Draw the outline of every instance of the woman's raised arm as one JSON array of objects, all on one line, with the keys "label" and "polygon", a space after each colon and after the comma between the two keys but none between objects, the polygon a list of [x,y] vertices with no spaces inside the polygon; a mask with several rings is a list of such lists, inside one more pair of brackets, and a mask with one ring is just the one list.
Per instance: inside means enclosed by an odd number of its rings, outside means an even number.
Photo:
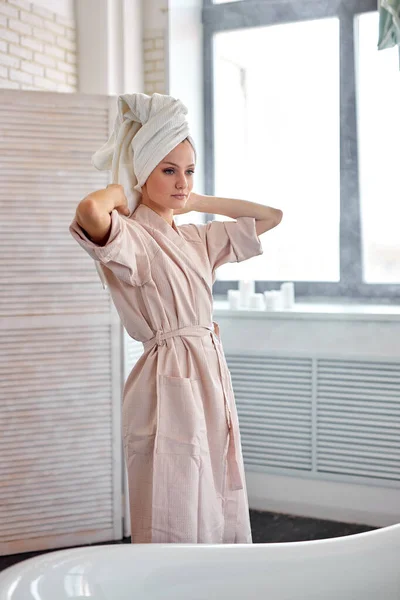
[{"label": "woman's raised arm", "polygon": [[122,185],[112,184],[105,188],[91,193],[80,202],[76,210],[76,219],[78,223],[88,235],[93,242],[100,245],[104,245],[107,241],[110,233],[111,225],[111,216],[112,210],[116,209],[122,214],[129,216],[130,212],[127,206],[127,200]]},{"label": "woman's raised arm", "polygon": [[239,217],[251,217],[255,219],[255,224],[257,236],[275,227],[281,222],[283,214],[282,210],[256,203],[244,200],[217,197],[197,194],[192,192],[184,208],[179,210],[174,211],[174,214],[181,214],[192,211],[223,215],[235,219]]}]

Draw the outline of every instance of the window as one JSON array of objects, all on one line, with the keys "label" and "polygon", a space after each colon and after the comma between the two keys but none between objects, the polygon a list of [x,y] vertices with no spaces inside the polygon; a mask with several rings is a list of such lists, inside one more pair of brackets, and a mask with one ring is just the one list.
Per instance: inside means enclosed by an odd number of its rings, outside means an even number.
[{"label": "window", "polygon": [[[339,20],[335,18],[219,33],[214,38],[214,133],[215,195],[252,200],[282,209],[285,215],[281,225],[262,238],[264,254],[248,263],[237,265],[228,264],[218,269],[219,280],[231,280],[238,276],[262,280],[338,281],[340,276],[339,250],[340,194]],[[227,219],[217,214],[216,219]]]},{"label": "window", "polygon": [[[400,125],[400,83],[396,49],[377,52],[378,16],[375,0],[342,0],[322,3],[318,0],[295,0],[278,3],[244,0],[234,4],[205,0],[203,9],[205,74],[206,193],[262,202],[283,210],[284,218],[280,226],[261,237],[265,254],[243,264],[225,265],[218,270],[214,293],[223,294],[240,278],[251,277],[257,281],[258,291],[274,288],[282,281],[295,280],[297,296],[323,296],[370,300],[400,299],[400,242],[396,230],[398,211],[396,199],[396,154]],[[228,219],[217,214],[209,218]]]},{"label": "window", "polygon": [[399,182],[400,160],[399,144],[400,124],[400,76],[398,70],[398,48],[376,51],[376,33],[378,29],[378,13],[369,13],[358,17],[358,58],[357,62],[358,98],[358,127],[360,178],[361,219],[363,247],[363,266],[364,280],[368,283],[400,283],[400,236],[399,232],[400,214],[400,193]]}]

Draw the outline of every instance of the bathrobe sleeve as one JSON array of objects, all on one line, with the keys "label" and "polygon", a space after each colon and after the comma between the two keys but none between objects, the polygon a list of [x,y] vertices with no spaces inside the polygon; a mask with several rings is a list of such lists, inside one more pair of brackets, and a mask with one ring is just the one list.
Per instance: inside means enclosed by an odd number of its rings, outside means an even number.
[{"label": "bathrobe sleeve", "polygon": [[240,262],[263,253],[261,242],[257,235],[255,227],[256,218],[250,217],[239,217],[234,221],[221,221],[215,220],[210,222],[205,225],[196,225],[199,235],[205,246],[212,270],[213,271],[220,266],[226,263],[233,262]]},{"label": "bathrobe sleeve", "polygon": [[75,217],[70,226],[69,230],[72,236],[88,254],[92,258],[111,270],[117,278],[133,286],[141,286],[150,279],[150,262],[143,234],[140,230],[140,226],[131,220],[129,222],[120,215],[115,208],[111,214],[111,228],[108,240],[105,245],[101,246],[93,242],[88,236],[84,229],[80,226]]}]

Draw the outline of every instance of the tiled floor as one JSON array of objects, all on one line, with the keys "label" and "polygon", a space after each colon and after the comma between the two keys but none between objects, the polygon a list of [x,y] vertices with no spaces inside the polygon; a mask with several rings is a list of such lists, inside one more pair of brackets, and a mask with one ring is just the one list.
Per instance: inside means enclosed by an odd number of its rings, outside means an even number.
[{"label": "tiled floor", "polygon": [[[363,532],[375,529],[375,528],[359,524],[352,525],[331,521],[313,519],[274,513],[255,511],[250,511],[250,515],[253,535],[253,543],[264,543],[281,542],[302,541],[344,536]],[[5,556],[0,556],[0,571],[18,562],[44,552],[33,552],[24,554]],[[114,543],[130,543],[130,537],[119,542],[106,542],[107,544]]]}]

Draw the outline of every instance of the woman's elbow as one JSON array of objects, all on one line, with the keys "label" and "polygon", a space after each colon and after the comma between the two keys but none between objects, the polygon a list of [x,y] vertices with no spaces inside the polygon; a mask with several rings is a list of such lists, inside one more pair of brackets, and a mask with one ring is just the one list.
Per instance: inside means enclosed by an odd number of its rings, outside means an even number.
[{"label": "woman's elbow", "polygon": [[283,212],[278,209],[274,209],[274,215],[268,219],[260,220],[256,220],[256,232],[258,236],[278,226],[281,221],[283,216]]}]

